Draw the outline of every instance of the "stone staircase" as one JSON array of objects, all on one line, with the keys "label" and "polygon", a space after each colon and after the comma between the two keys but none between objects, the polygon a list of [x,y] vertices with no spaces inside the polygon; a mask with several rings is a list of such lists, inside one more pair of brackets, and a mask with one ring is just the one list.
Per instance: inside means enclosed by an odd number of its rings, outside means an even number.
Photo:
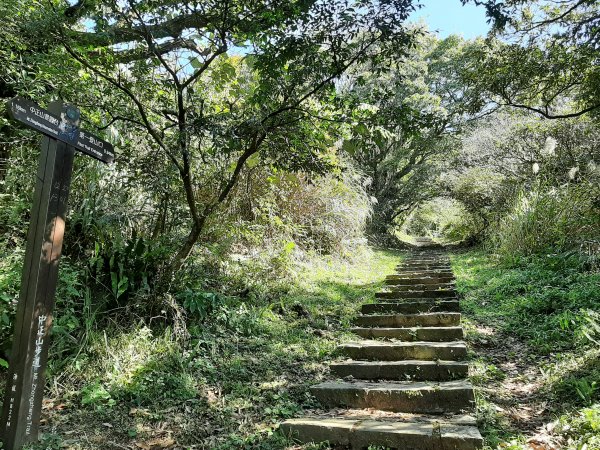
[{"label": "stone staircase", "polygon": [[468,414],[474,411],[474,395],[472,386],[466,379],[468,371],[467,351],[460,322],[459,304],[454,286],[454,277],[448,260],[439,249],[430,249],[427,240],[421,239],[422,249],[416,250],[398,267],[396,273],[386,277],[386,289],[376,294],[377,303],[364,305],[352,331],[365,340],[339,345],[339,352],[349,359],[331,364],[331,373],[337,379],[312,386],[311,392],[329,412],[288,420],[281,425],[283,432],[302,443],[327,442],[332,445],[360,449],[376,446],[406,450],[469,450],[481,448],[483,441],[473,417]]}]

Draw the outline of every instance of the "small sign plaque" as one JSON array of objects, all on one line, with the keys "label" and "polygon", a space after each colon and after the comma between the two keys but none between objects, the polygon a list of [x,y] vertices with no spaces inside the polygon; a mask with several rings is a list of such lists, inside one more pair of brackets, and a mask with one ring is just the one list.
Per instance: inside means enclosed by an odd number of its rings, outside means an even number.
[{"label": "small sign plaque", "polygon": [[80,114],[78,109],[71,105],[64,105],[59,117],[43,109],[33,102],[16,96],[8,102],[8,110],[11,118],[50,137],[66,143],[78,150],[105,163],[111,163],[114,159],[114,150],[111,144],[79,128],[80,120]]}]

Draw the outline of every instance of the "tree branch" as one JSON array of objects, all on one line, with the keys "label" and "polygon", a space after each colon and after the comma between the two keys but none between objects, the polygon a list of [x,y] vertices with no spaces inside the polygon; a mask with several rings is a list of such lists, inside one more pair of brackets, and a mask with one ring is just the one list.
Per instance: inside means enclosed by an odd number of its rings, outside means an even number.
[{"label": "tree branch", "polygon": [[529,106],[524,104],[520,104],[511,102],[503,103],[503,106],[508,106],[520,109],[522,109],[537,113],[541,115],[547,119],[562,119],[579,117],[585,114],[593,111],[600,108],[600,104],[593,105],[577,112],[566,114],[553,114],[549,113],[546,106],[545,110],[538,108]]},{"label": "tree branch", "polygon": [[123,116],[118,115],[116,116],[112,116],[112,118],[109,122],[109,123],[105,125],[100,127],[95,127],[99,130],[105,130],[111,126],[113,124],[118,121],[123,121],[133,123],[145,128],[145,127],[144,123],[134,119],[125,117]]},{"label": "tree branch", "polygon": [[298,99],[290,104],[282,107],[270,113],[260,121],[264,124],[268,120],[273,117],[284,112],[288,111],[297,107],[321,89],[327,84],[343,73],[362,56],[364,52],[370,48],[373,44],[379,40],[379,37],[373,39],[344,64],[336,70],[329,76],[324,79]]},{"label": "tree branch", "polygon": [[131,90],[113,78],[102,72],[78,54],[65,42],[62,43],[66,51],[76,60],[85,67],[124,93],[130,98],[137,108],[142,120],[144,126],[155,141],[165,152],[169,158],[178,169],[181,170],[181,166],[177,160],[164,143],[158,131],[155,130],[149,119],[144,106]]}]

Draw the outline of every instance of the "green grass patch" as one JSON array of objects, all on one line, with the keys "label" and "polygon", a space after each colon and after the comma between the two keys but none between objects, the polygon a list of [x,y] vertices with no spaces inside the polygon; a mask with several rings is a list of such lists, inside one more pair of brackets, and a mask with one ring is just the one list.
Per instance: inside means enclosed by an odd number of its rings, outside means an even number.
[{"label": "green grass patch", "polygon": [[600,312],[600,273],[586,272],[583,262],[577,256],[552,255],[516,260],[510,264],[502,264],[493,257],[482,252],[470,252],[454,255],[453,266],[458,279],[457,289],[463,297],[462,308],[467,316],[482,324],[496,327],[502,331],[516,335],[541,354],[576,348],[589,345],[588,335],[595,333],[588,320],[590,312]]},{"label": "green grass patch", "polygon": [[[388,251],[369,251],[349,262],[328,258],[316,258],[301,264],[286,286],[279,284],[263,288],[270,296],[248,300],[232,297],[214,302],[207,317],[188,323],[189,339],[185,346],[175,340],[171,330],[145,322],[128,329],[116,323],[103,330],[96,329],[89,334],[87,346],[77,355],[56,365],[49,379],[54,401],[63,405],[63,409],[48,414],[54,432],[43,440],[44,449],[67,445],[75,449],[101,448],[111,442],[132,445],[156,437],[158,428],[174,438],[183,448],[241,449],[246,448],[280,450],[292,444],[277,431],[280,421],[302,414],[302,409],[317,407],[316,401],[309,395],[308,388],[326,377],[328,362],[335,358],[334,350],[339,343],[350,338],[347,328],[363,303],[370,301],[383,282],[385,274],[392,272],[402,253]],[[68,431],[76,428],[86,435],[85,441],[71,435]]]},{"label": "green grass patch", "polygon": [[600,400],[600,348],[597,337],[599,329],[597,319],[600,308],[600,274],[589,269],[584,259],[576,254],[552,254],[506,261],[481,251],[469,251],[453,254],[452,259],[463,311],[467,339],[474,349],[470,375],[478,393],[478,418],[489,448],[524,448],[528,434],[535,432],[517,414],[537,409],[545,422],[565,423],[564,427],[552,426],[552,437],[562,444],[561,448],[599,448],[596,441],[590,437],[596,426],[594,413]]}]

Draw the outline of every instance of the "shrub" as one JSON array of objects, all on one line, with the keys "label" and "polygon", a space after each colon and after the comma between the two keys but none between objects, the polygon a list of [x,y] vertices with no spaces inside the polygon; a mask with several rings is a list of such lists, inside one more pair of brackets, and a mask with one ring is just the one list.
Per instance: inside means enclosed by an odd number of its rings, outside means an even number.
[{"label": "shrub", "polygon": [[[349,169],[339,176],[331,175],[315,178],[311,178],[304,174],[293,174],[266,168],[261,171],[256,170],[246,176],[246,180],[237,187],[245,192],[236,193],[236,201],[231,204],[227,212],[229,227],[223,225],[223,219],[213,225],[216,235],[226,239],[233,239],[232,245],[241,245],[247,248],[256,247],[264,249],[272,245],[277,253],[295,243],[299,250],[315,250],[321,253],[332,254],[348,254],[364,242],[363,237],[366,222],[371,213],[372,201],[366,193],[360,177]],[[281,262],[276,258],[273,263]]]},{"label": "shrub", "polygon": [[520,255],[525,256],[547,252],[554,253],[578,250],[585,241],[598,240],[600,236],[600,213],[591,184],[584,183],[579,185],[569,184],[559,187],[545,188],[539,185],[531,191],[522,191],[518,196],[511,211],[500,222],[492,237],[491,241],[501,255],[507,257]]}]

